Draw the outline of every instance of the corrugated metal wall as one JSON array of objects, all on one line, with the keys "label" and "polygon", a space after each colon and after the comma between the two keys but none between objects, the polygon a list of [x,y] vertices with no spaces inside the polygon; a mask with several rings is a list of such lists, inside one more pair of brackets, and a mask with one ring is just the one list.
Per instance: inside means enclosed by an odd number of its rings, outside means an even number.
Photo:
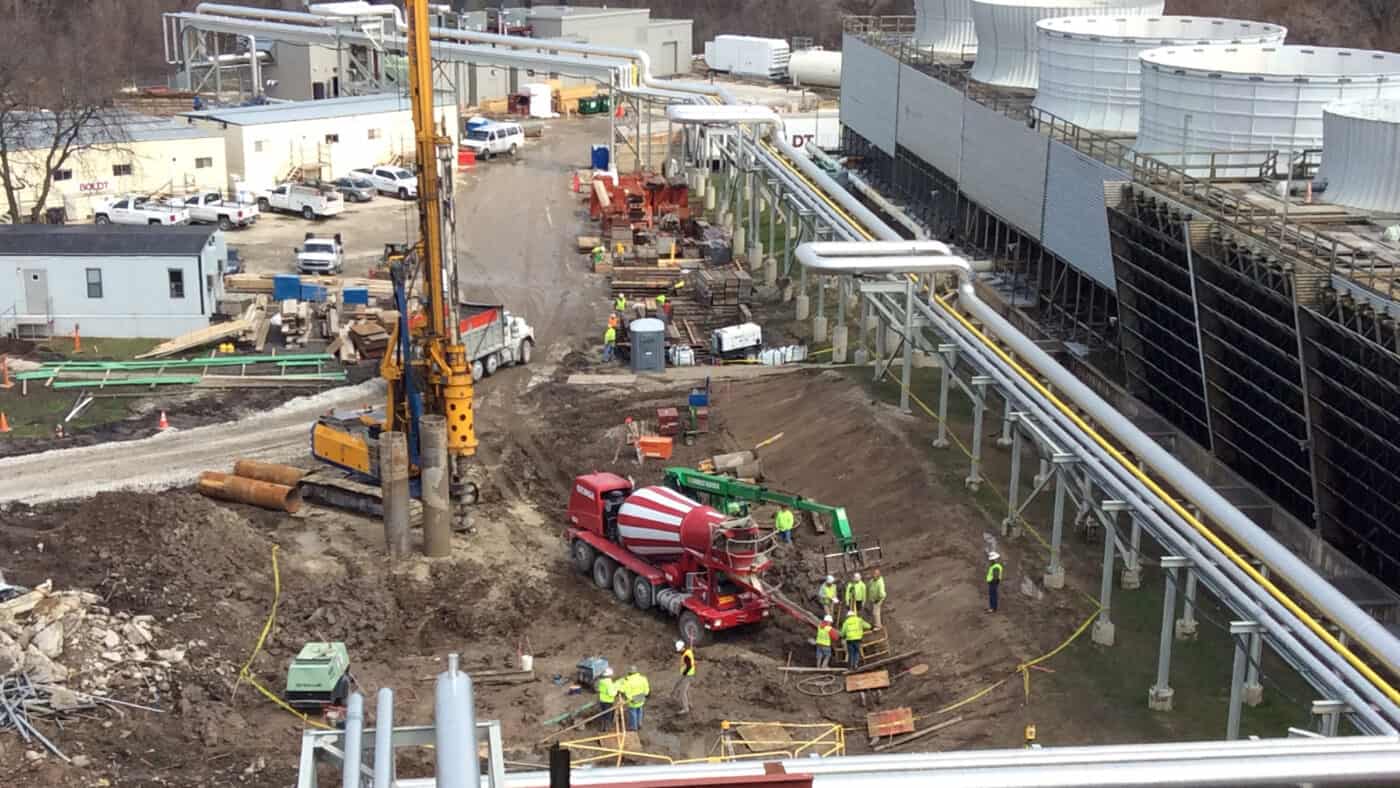
[{"label": "corrugated metal wall", "polygon": [[[963,136],[963,159],[965,163],[961,173],[961,187],[968,196],[1037,240],[1041,238],[1049,139],[1004,115],[974,102],[966,101],[964,113]],[[1106,226],[1106,212],[1097,220]]]},{"label": "corrugated metal wall", "polygon": [[960,170],[961,141],[964,97],[959,91],[908,66],[901,66],[897,136],[898,143],[949,177],[956,178]]},{"label": "corrugated metal wall", "polygon": [[1049,148],[1048,169],[1046,178],[1043,244],[1050,250],[1105,287],[1114,291],[1116,284],[1111,253],[1104,195],[1104,181],[1125,180],[1123,174],[1058,142],[1052,142]]},{"label": "corrugated metal wall", "polygon": [[898,62],[894,57],[847,34],[843,39],[842,84],[840,108],[842,122],[891,156],[895,155],[898,84],[900,74]]}]

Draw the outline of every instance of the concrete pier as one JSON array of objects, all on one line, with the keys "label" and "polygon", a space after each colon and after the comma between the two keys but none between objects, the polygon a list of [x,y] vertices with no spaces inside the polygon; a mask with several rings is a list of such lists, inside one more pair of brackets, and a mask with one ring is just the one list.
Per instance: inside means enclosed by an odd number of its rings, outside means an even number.
[{"label": "concrete pier", "polygon": [[819,315],[813,318],[813,343],[820,344],[827,342],[828,320],[825,316]]},{"label": "concrete pier", "polygon": [[423,508],[423,535],[425,556],[437,558],[446,557],[451,554],[451,533],[450,469],[448,462],[447,433],[446,417],[438,415],[426,415],[420,418],[421,429],[421,497]]},{"label": "concrete pier", "polygon": [[837,364],[846,363],[848,352],[848,327],[843,324],[835,326],[832,330],[832,361]]},{"label": "concrete pier", "polygon": [[401,431],[382,432],[379,439],[381,487],[386,545],[389,555],[396,558],[406,556],[409,551],[409,476],[410,472],[406,437]]},{"label": "concrete pier", "polygon": [[796,296],[795,301],[795,319],[800,321],[805,320],[810,316],[810,298],[805,292]]}]

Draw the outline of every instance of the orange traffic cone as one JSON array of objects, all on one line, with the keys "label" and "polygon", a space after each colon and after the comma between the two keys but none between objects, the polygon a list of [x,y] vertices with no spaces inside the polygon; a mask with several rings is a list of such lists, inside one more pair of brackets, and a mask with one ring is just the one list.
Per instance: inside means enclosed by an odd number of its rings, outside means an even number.
[{"label": "orange traffic cone", "polygon": [[580,179],[576,171],[572,179],[572,189],[574,193],[579,193],[581,186]]},{"label": "orange traffic cone", "polygon": [[0,433],[8,433],[12,431],[5,413],[0,410]]},{"label": "orange traffic cone", "polygon": [[79,329],[79,325],[75,324],[73,332],[73,351],[76,353],[81,352],[81,341]]},{"label": "orange traffic cone", "polygon": [[171,428],[165,411],[161,409],[158,425],[158,429],[163,431]]},{"label": "orange traffic cone", "polygon": [[8,355],[0,356],[0,389],[9,389],[13,387],[13,383],[10,379],[8,364]]}]

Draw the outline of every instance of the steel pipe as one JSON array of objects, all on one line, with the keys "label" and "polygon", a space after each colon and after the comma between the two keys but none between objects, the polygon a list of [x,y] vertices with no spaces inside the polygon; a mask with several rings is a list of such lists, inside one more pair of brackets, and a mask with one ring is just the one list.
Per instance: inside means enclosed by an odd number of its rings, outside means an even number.
[{"label": "steel pipe", "polygon": [[364,720],[363,695],[357,691],[349,696],[346,712],[342,775],[342,788],[362,788],[361,778]]},{"label": "steel pipe", "polygon": [[197,484],[198,491],[204,495],[222,500],[253,505],[268,509],[294,513],[300,509],[302,502],[300,492],[295,488],[284,485],[244,478],[230,474],[208,471],[200,474]]},{"label": "steel pipe", "polygon": [[247,459],[237,459],[233,467],[233,474],[238,477],[287,486],[294,487],[306,476],[307,471],[292,466]]}]

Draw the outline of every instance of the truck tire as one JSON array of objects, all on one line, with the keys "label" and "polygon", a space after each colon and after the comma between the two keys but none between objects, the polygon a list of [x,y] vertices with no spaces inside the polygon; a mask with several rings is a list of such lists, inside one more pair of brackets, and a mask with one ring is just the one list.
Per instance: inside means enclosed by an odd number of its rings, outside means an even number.
[{"label": "truck tire", "polygon": [[576,539],[572,544],[571,549],[572,562],[576,570],[582,574],[587,574],[590,570],[594,562],[595,552],[592,546],[580,539]]},{"label": "truck tire", "polygon": [[517,156],[519,145],[513,143],[510,147],[509,154],[512,158]]},{"label": "truck tire", "polygon": [[218,220],[218,225],[221,231],[229,232],[233,227],[233,222],[226,216],[220,216]]},{"label": "truck tire", "polygon": [[620,567],[613,573],[612,586],[614,594],[619,601],[625,605],[631,603],[633,580],[632,572]]},{"label": "truck tire", "polygon": [[161,225],[161,221],[157,219],[152,219],[147,222],[148,226],[157,226]]},{"label": "truck tire", "polygon": [[485,375],[484,367],[481,360],[474,360],[471,365],[471,373],[474,383],[480,381]]},{"label": "truck tire", "polygon": [[270,212],[270,203],[268,199],[264,198],[258,198],[257,204],[261,212]]},{"label": "truck tire", "polygon": [[639,610],[646,611],[653,607],[655,600],[655,589],[647,578],[639,575],[633,578],[632,599],[633,603]]},{"label": "truck tire", "polygon": [[526,339],[519,346],[516,356],[518,364],[527,365],[531,359],[534,340]]},{"label": "truck tire", "polygon": [[301,215],[306,221],[314,220],[315,214],[311,206],[304,206],[301,210]]},{"label": "truck tire", "polygon": [[695,647],[705,645],[708,641],[710,632],[705,629],[698,615],[691,611],[687,610],[681,613],[678,624],[680,639]]},{"label": "truck tire", "polygon": [[491,353],[485,360],[485,372],[487,376],[494,375],[500,367],[500,357],[498,353]]},{"label": "truck tire", "polygon": [[594,561],[592,571],[594,581],[597,586],[602,589],[609,589],[612,582],[613,575],[616,569],[616,565],[614,561],[606,556],[598,555]]},{"label": "truck tire", "polygon": [[405,201],[409,199],[408,192],[406,188],[400,188],[397,193],[400,200],[405,200]]},{"label": "truck tire", "polygon": [[111,223],[110,219],[107,215],[99,214],[94,217],[95,224],[102,225],[106,225]]}]

